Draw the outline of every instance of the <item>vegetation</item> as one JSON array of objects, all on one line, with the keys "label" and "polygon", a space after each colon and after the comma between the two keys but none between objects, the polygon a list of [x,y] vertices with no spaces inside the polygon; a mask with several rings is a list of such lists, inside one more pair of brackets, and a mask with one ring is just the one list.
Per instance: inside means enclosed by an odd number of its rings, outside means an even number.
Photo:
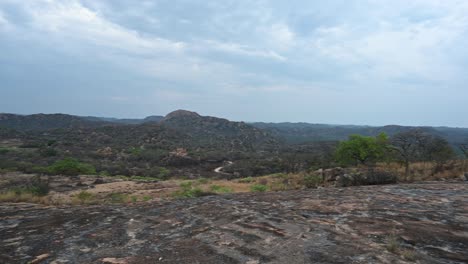
[{"label": "vegetation", "polygon": [[49,190],[48,181],[42,181],[37,178],[33,179],[28,185],[11,188],[3,192],[0,192],[0,202],[44,202],[45,200],[41,198],[44,197],[48,194]]},{"label": "vegetation", "polygon": [[336,154],[337,158],[337,161],[343,164],[351,164],[355,165],[358,164],[367,166],[372,165],[379,161],[382,161],[388,148],[388,138],[386,134],[382,133],[375,137],[355,135],[350,136],[349,140],[341,142],[338,147]]},{"label": "vegetation", "polygon": [[109,196],[109,201],[112,203],[125,203],[129,201],[129,195],[124,193],[111,193]]},{"label": "vegetation", "polygon": [[61,175],[76,176],[82,174],[87,175],[91,175],[96,174],[96,170],[92,165],[84,163],[82,163],[74,159],[70,158],[67,158],[56,162],[48,168],[48,172],[51,174]]},{"label": "vegetation", "polygon": [[255,184],[251,186],[250,189],[253,192],[266,192],[268,190],[268,186],[267,186],[263,184]]},{"label": "vegetation", "polygon": [[304,176],[304,183],[305,187],[310,188],[315,188],[319,186],[323,181],[322,177],[318,176],[320,175],[310,174],[308,174]]},{"label": "vegetation", "polygon": [[197,187],[194,187],[192,182],[191,181],[187,181],[180,184],[180,188],[182,189],[173,193],[173,197],[180,198],[192,198],[196,197],[205,196],[209,194],[210,193],[204,192],[201,188]]},{"label": "vegetation", "polygon": [[91,193],[86,191],[82,191],[76,195],[76,197],[82,204],[90,202],[94,197],[95,196]]},{"label": "vegetation", "polygon": [[215,193],[229,193],[233,192],[232,188],[227,187],[218,185],[211,185],[210,188],[211,191]]}]

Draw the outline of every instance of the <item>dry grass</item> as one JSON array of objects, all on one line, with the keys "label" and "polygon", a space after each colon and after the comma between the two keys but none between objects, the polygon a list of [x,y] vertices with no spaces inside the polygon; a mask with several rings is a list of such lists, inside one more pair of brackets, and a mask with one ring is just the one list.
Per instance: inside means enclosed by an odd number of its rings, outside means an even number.
[{"label": "dry grass", "polygon": [[405,179],[405,168],[402,164],[396,163],[378,163],[377,168],[381,170],[390,172],[395,173],[398,177],[399,182],[427,181],[440,180],[458,179],[465,173],[466,169],[466,162],[462,160],[452,160],[454,161],[449,161],[439,168],[435,162],[419,162],[411,163],[409,172],[408,179]]},{"label": "dry grass", "polygon": [[[42,197],[29,193],[18,193],[13,190],[0,193],[0,202],[29,202],[50,205],[69,204],[73,205],[107,203],[111,202],[134,203],[163,200],[175,198],[173,194],[182,190],[184,183],[190,182],[193,187],[200,190],[204,193],[220,194],[229,193],[239,193],[252,192],[252,186],[259,185],[266,185],[268,191],[281,191],[297,189],[303,189],[309,187],[316,187],[322,184],[320,178],[314,178],[312,174],[304,172],[303,173],[289,174],[281,173],[258,177],[251,177],[232,180],[203,179],[191,180],[171,180],[156,182],[140,182],[132,180],[121,180],[113,178],[109,178],[107,183],[95,185],[89,189],[76,189],[72,191],[58,193],[52,190],[48,195]],[[442,170],[436,170],[436,164],[428,162],[411,163],[409,182],[460,178],[465,173],[463,161],[452,161],[445,164]],[[377,165],[377,169],[397,174],[400,182],[405,182],[404,176],[405,168],[400,163],[381,163]],[[19,178],[16,174],[10,178],[16,184],[17,179],[27,182],[28,178]],[[80,182],[92,183],[94,179],[82,178]],[[334,184],[330,182],[324,185]],[[4,181],[1,185],[7,184]]]},{"label": "dry grass", "polygon": [[0,202],[8,202],[17,203],[22,202],[31,203],[35,203],[48,205],[51,204],[49,197],[45,196],[38,196],[31,193],[18,193],[14,191],[6,191],[8,192],[0,193]]}]

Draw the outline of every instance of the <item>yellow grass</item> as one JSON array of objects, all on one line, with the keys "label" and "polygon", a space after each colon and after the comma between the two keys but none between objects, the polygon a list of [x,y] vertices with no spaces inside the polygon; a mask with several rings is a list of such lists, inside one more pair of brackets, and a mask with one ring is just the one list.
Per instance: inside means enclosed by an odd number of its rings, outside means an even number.
[{"label": "yellow grass", "polygon": [[409,172],[408,179],[405,180],[405,168],[402,164],[396,163],[379,163],[376,168],[394,173],[398,175],[399,182],[403,182],[407,181],[411,182],[416,181],[425,181],[458,179],[466,172],[466,166],[465,161],[461,160],[448,161],[448,162],[444,164],[443,169],[436,171],[437,164],[434,162],[415,162],[410,164],[410,168]]}]

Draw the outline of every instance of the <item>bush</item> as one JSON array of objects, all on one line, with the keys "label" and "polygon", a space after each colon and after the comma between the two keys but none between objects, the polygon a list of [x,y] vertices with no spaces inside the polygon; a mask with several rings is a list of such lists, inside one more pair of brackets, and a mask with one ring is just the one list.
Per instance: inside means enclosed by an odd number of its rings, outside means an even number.
[{"label": "bush", "polygon": [[248,177],[240,179],[237,181],[240,183],[251,183],[255,181],[255,179],[251,177]]},{"label": "bush", "polygon": [[7,148],[0,148],[0,155],[7,154],[10,150]]},{"label": "bush", "polygon": [[76,197],[81,203],[85,203],[91,200],[94,196],[93,194],[86,191],[81,191]]},{"label": "bush", "polygon": [[183,198],[191,198],[205,196],[211,194],[206,192],[197,187],[193,187],[192,182],[188,181],[180,184],[181,190],[174,192],[173,195],[174,197]]},{"label": "bush", "polygon": [[323,181],[321,176],[313,174],[309,174],[304,176],[304,185],[308,188],[315,188],[319,186]]},{"label": "bush", "polygon": [[216,185],[211,185],[210,188],[210,190],[216,193],[229,193],[233,192],[233,189],[228,187]]},{"label": "bush", "polygon": [[124,203],[128,201],[129,200],[129,196],[127,194],[121,193],[113,193],[109,196],[111,204],[112,203]]},{"label": "bush", "polygon": [[82,174],[87,174],[92,175],[96,174],[96,170],[95,170],[94,166],[90,165],[91,164],[82,163],[74,159],[70,158],[67,158],[56,162],[52,165],[48,167],[48,172],[51,174],[58,174],[63,175],[74,176]]},{"label": "bush", "polygon": [[57,150],[54,149],[50,147],[46,147],[48,148],[41,148],[39,151],[40,155],[43,157],[50,157],[57,156],[58,154]]},{"label": "bush", "polygon": [[250,187],[250,190],[253,192],[264,192],[268,190],[268,187],[266,185],[260,184],[255,184]]}]

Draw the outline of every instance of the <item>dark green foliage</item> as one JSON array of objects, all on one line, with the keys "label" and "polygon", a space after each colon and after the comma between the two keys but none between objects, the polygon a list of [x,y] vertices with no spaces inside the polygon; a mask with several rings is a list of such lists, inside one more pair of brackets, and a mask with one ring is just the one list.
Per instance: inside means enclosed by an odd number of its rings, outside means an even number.
[{"label": "dark green foliage", "polygon": [[57,143],[57,140],[50,140],[47,142],[47,146],[50,146],[48,147],[52,146]]},{"label": "dark green foliage", "polygon": [[42,180],[38,177],[34,179],[28,184],[28,185],[20,187],[13,188],[12,190],[17,194],[15,195],[20,195],[26,193],[31,194],[37,196],[44,196],[48,194],[49,190],[49,186],[48,181],[44,180]]},{"label": "dark green foliage", "polygon": [[56,162],[48,168],[50,174],[56,174],[74,176],[82,174],[96,174],[96,170],[95,169],[92,165],[84,163],[82,163],[74,159],[70,158],[67,158]]},{"label": "dark green foliage", "polygon": [[0,155],[7,154],[10,150],[11,149],[5,148],[0,148]]},{"label": "dark green foliage", "polygon": [[44,147],[40,149],[39,152],[42,157],[53,157],[58,155],[58,151],[53,148],[49,147]]}]

